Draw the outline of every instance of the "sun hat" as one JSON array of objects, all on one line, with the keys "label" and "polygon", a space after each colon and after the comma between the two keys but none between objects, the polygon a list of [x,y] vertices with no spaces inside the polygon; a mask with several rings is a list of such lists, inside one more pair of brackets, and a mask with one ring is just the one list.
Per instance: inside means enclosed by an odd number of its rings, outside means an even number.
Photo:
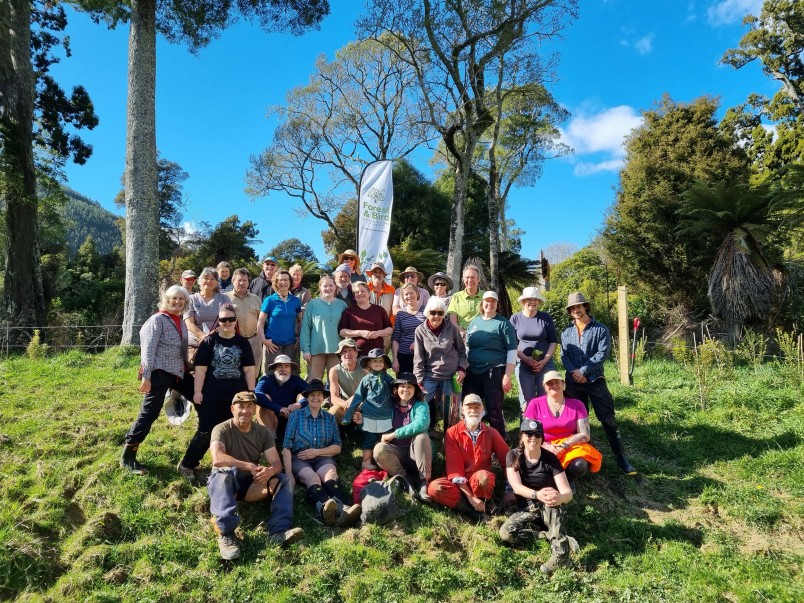
[{"label": "sun hat", "polygon": [[475,394],[469,394],[463,399],[462,406],[471,405],[477,405],[484,406],[483,400],[479,395]]},{"label": "sun hat", "polygon": [[416,268],[412,266],[408,266],[404,271],[399,273],[398,277],[400,281],[403,281],[406,275],[411,274],[416,274],[418,277],[419,282],[424,278],[424,274],[416,269]]},{"label": "sun hat", "polygon": [[232,400],[232,404],[243,403],[252,403],[257,404],[257,399],[255,393],[251,391],[243,391],[236,393]]},{"label": "sun hat", "polygon": [[176,390],[168,390],[165,396],[164,411],[170,425],[180,425],[189,418],[192,404]]},{"label": "sun hat", "polygon": [[543,383],[546,383],[552,380],[559,380],[565,383],[565,378],[560,372],[555,370],[551,370],[546,373],[544,373],[543,378]]},{"label": "sun hat", "polygon": [[360,358],[360,366],[365,369],[369,361],[373,359],[380,358],[384,359],[386,369],[391,367],[391,361],[388,355],[384,354],[383,349],[381,348],[376,348],[371,350],[364,356]]},{"label": "sun hat", "polygon": [[384,276],[388,274],[382,262],[374,262],[368,270],[367,272],[371,273],[372,272],[376,269],[378,269],[382,271]]},{"label": "sun hat", "polygon": [[392,383],[392,387],[407,384],[415,387],[414,399],[419,400],[423,398],[423,393],[414,375],[408,372],[403,372],[398,375]]},{"label": "sun hat", "polygon": [[196,273],[192,270],[188,269],[189,270],[184,270],[181,275],[181,278],[187,279],[188,278],[197,278],[197,277]]},{"label": "sun hat", "polygon": [[344,263],[342,263],[332,272],[340,272],[338,271],[344,272],[349,275],[351,276],[352,272],[350,266]]},{"label": "sun hat", "polygon": [[537,287],[526,287],[521,294],[518,299],[520,303],[526,299],[536,299],[544,303],[546,300],[545,298]]},{"label": "sun hat", "polygon": [[494,299],[495,301],[499,301],[499,297],[497,293],[493,291],[489,290],[490,291],[486,291],[483,295],[482,300],[490,299]]},{"label": "sun hat", "polygon": [[355,259],[355,260],[359,259],[359,255],[355,250],[351,249],[346,249],[343,253],[339,254],[338,259],[339,264],[344,262],[344,258],[350,257]]},{"label": "sun hat", "polygon": [[544,431],[542,423],[538,421],[531,419],[526,419],[522,421],[520,428],[520,433],[532,433],[540,437],[544,437]]},{"label": "sun hat", "polygon": [[428,287],[432,290],[434,290],[434,284],[435,280],[440,279],[444,279],[447,283],[447,287],[449,290],[453,289],[454,283],[452,279],[443,271],[439,271],[432,275],[428,278],[427,283]]},{"label": "sun hat", "polygon": [[316,392],[321,392],[325,394],[325,395],[329,393],[327,388],[321,379],[312,379],[308,384],[302,392],[301,392],[305,397],[311,393]]},{"label": "sun hat", "polygon": [[282,364],[288,364],[297,369],[298,369],[298,365],[288,356],[283,354],[279,354],[274,360],[267,368],[267,372],[273,371],[277,365]]},{"label": "sun hat", "polygon": [[341,354],[344,348],[349,347],[355,349],[357,352],[358,348],[356,342],[351,338],[345,338],[339,342],[338,347],[336,354],[339,355]]},{"label": "sun hat", "polygon": [[587,311],[589,310],[590,306],[589,302],[582,293],[579,292],[569,293],[566,309],[568,313],[572,306],[582,304],[586,307]]}]

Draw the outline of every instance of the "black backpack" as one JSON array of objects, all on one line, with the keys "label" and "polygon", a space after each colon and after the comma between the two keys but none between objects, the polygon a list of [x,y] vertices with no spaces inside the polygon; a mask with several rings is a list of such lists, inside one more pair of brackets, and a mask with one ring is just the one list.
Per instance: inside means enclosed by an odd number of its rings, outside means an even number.
[{"label": "black backpack", "polygon": [[382,481],[372,481],[365,485],[360,494],[362,511],[361,516],[361,523],[385,524],[407,513],[399,504],[398,497],[405,492],[411,494],[413,490],[405,478],[401,476],[394,476]]}]

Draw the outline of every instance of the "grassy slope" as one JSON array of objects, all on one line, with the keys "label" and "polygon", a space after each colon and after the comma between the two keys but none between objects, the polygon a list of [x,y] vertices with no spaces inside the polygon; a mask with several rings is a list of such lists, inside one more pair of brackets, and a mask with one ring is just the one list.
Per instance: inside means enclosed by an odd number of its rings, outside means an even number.
[{"label": "grassy slope", "polygon": [[[538,563],[550,553],[542,540],[520,550],[500,546],[496,533],[502,517],[478,529],[441,510],[420,506],[393,525],[341,532],[327,529],[312,520],[298,493],[296,519],[307,531],[304,543],[282,551],[264,543],[255,531],[260,509],[244,508],[244,559],[230,567],[221,564],[208,518],[205,490],[180,480],[173,469],[194,427],[175,428],[160,419],[139,455],[153,469],[147,478],[126,477],[116,465],[122,438],[139,405],[135,379],[137,358],[117,349],[93,358],[75,352],[44,360],[11,359],[0,366],[0,597],[34,601],[231,601],[235,600],[310,601],[669,601],[801,601],[804,597],[801,581],[804,472],[802,389],[787,386],[783,368],[735,369],[713,389],[706,413],[699,410],[692,373],[670,362],[651,362],[637,369],[635,388],[615,387],[622,430],[631,459],[643,472],[641,480],[629,480],[617,471],[603,443],[604,469],[582,484],[570,508],[569,531],[582,545],[574,570],[561,571],[550,581],[538,574]],[[350,480],[358,463],[356,452],[341,461],[342,474]],[[509,427],[517,424],[511,399]],[[593,418],[594,437],[605,442]]]}]

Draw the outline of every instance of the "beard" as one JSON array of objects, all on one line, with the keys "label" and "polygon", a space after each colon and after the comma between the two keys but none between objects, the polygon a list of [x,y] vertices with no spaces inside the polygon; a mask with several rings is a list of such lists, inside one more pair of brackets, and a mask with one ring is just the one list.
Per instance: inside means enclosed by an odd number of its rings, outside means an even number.
[{"label": "beard", "polygon": [[464,421],[467,427],[471,432],[477,429],[481,422],[481,417],[475,417],[465,416]]},{"label": "beard", "polygon": [[291,374],[281,374],[275,371],[274,375],[276,379],[280,384],[284,384],[288,382],[290,378]]}]

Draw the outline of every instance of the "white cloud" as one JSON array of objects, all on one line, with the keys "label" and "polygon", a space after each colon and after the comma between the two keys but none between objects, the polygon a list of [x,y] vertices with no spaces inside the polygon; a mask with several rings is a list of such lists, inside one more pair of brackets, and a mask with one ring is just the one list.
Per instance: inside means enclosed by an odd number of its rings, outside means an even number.
[{"label": "white cloud", "polygon": [[623,158],[615,158],[596,163],[587,162],[583,162],[576,164],[573,170],[573,174],[580,177],[592,175],[600,172],[613,171],[619,171],[623,164]]},{"label": "white cloud", "polygon": [[736,23],[740,23],[747,14],[759,15],[763,4],[763,0],[721,0],[708,8],[707,13],[708,22],[714,26],[726,25]]},{"label": "white cloud", "polygon": [[562,131],[562,141],[574,148],[576,156],[600,152],[604,152],[616,157],[624,155],[623,140],[633,129],[641,124],[642,118],[634,108],[626,105],[622,105],[591,114],[580,112],[572,117],[566,129]]},{"label": "white cloud", "polygon": [[642,55],[650,53],[652,49],[653,34],[650,34],[643,37],[633,43],[633,46],[637,52],[637,53]]},{"label": "white cloud", "polygon": [[200,229],[199,229],[198,225],[191,221],[185,221],[181,226],[184,230],[186,235],[192,235],[198,233]]}]

